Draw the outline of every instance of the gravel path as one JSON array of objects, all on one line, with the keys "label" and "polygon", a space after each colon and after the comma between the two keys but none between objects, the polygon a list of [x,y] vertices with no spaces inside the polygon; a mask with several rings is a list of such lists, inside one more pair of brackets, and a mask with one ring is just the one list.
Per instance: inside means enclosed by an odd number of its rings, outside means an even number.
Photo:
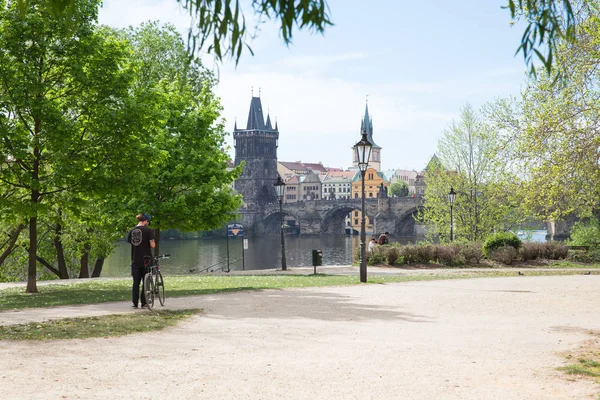
[{"label": "gravel path", "polygon": [[[570,380],[555,369],[565,363],[559,352],[574,349],[590,337],[589,330],[600,330],[600,275],[476,279],[244,292],[205,296],[167,299],[169,308],[203,307],[203,313],[165,331],[114,338],[42,342],[0,342],[0,384],[3,398],[10,399],[299,399],[592,399],[600,388],[588,380]],[[0,324],[69,316],[130,312],[128,302],[67,307],[0,313]]]}]

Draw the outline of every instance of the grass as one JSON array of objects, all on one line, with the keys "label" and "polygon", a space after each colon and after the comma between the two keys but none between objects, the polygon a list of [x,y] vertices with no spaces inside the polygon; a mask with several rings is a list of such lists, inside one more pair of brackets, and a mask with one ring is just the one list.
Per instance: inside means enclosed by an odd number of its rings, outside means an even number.
[{"label": "grass", "polygon": [[46,340],[79,339],[112,336],[122,336],[137,333],[160,330],[173,325],[184,319],[196,314],[201,310],[193,309],[172,311],[142,312],[94,317],[76,318],[70,318],[38,323],[31,323],[15,325],[0,326],[0,340]]},{"label": "grass", "polygon": [[[358,276],[338,275],[282,275],[278,274],[262,275],[215,275],[193,276],[165,276],[166,297],[176,297],[248,290],[275,289],[307,287],[351,285],[359,283]],[[22,287],[0,290],[0,311],[5,310],[99,303],[131,300],[131,280],[127,278],[117,279],[82,281],[75,280],[45,285],[38,285],[38,294],[27,294]],[[382,284],[386,283],[463,278],[515,276],[517,272],[499,269],[491,271],[462,271],[458,269],[451,272],[432,269],[424,269],[418,274],[399,276],[372,276],[368,278],[369,283]],[[528,276],[581,274],[581,272],[568,269],[528,270],[524,268],[523,273]]]},{"label": "grass", "polygon": [[[582,346],[576,350],[561,354],[571,363],[557,369],[568,375],[588,379],[593,379],[596,383],[600,383],[600,332],[594,331],[588,332],[595,337],[593,339],[585,341]],[[600,399],[600,394],[597,394],[597,399]]]}]

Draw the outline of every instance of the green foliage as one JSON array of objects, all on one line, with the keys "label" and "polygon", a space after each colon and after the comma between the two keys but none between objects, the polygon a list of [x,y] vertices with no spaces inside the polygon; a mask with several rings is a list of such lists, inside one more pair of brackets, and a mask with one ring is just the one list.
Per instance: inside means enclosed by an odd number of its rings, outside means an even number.
[{"label": "green foliage", "polygon": [[581,8],[578,12],[578,30],[574,42],[560,42],[554,55],[554,72],[561,74],[563,78],[557,83],[553,77],[542,71],[536,79],[532,79],[527,83],[519,99],[497,101],[494,122],[505,130],[512,143],[514,159],[518,162],[522,183],[517,189],[522,193],[523,205],[529,212],[546,220],[556,220],[575,215],[581,218],[591,216],[597,207],[600,194],[600,169],[598,165],[598,153],[600,133],[597,122],[600,117],[600,108],[597,100],[600,93],[600,72],[598,68],[598,53],[600,49],[600,35],[599,2],[581,2]]},{"label": "green foliage", "polygon": [[519,202],[513,190],[518,181],[510,167],[510,156],[507,152],[500,134],[493,125],[484,119],[484,115],[467,104],[462,110],[460,120],[452,122],[439,141],[437,156],[439,162],[429,164],[425,174],[425,182],[424,209],[417,215],[417,220],[426,226],[426,234],[429,240],[450,241],[450,205],[448,199],[449,188],[454,188],[457,194],[452,210],[452,217],[454,239],[472,241],[480,241],[496,230],[516,225],[523,218],[518,206]]},{"label": "green foliage", "polygon": [[579,221],[571,228],[570,235],[568,242],[569,245],[584,246],[588,246],[593,249],[596,249],[600,247],[600,220],[595,216],[586,221]]},{"label": "green foliage", "polygon": [[483,253],[486,257],[490,257],[495,250],[506,246],[514,248],[516,252],[520,248],[523,242],[513,233],[509,232],[498,232],[487,237],[483,245]]},{"label": "green foliage", "polygon": [[[534,55],[540,60],[548,73],[550,73],[554,64],[554,56],[561,40],[572,41],[575,37],[576,18],[569,0],[509,0],[505,8],[509,9],[512,18],[523,18],[528,24],[523,34],[517,53],[522,52],[526,64],[529,68],[531,74],[535,77],[536,72],[532,59]],[[539,50],[546,50],[546,56]]]},{"label": "green foliage", "polygon": [[137,62],[138,74],[136,78],[134,96],[149,109],[146,118],[153,121],[152,130],[148,132],[143,149],[149,156],[146,168],[134,172],[139,186],[132,186],[128,199],[131,217],[143,209],[152,215],[152,226],[158,234],[162,229],[177,229],[184,232],[188,231],[209,230],[219,226],[230,219],[241,203],[241,199],[231,191],[231,184],[241,172],[239,167],[229,171],[227,167],[228,157],[224,150],[225,131],[220,115],[222,108],[218,99],[213,92],[216,81],[198,60],[188,58],[183,41],[173,26],[160,26],[156,23],[149,23],[125,32],[133,46],[133,57]]},{"label": "green foliage", "polygon": [[[279,24],[281,38],[286,45],[291,45],[294,27],[323,33],[327,27],[332,25],[328,12],[326,0],[256,0],[251,2],[252,13],[256,19],[254,28],[249,30],[249,23],[242,7],[238,1],[222,0],[176,0],[189,14],[193,22],[188,33],[188,46],[192,56],[196,51],[201,49],[214,54],[220,62],[225,58],[231,58],[238,62],[245,48],[253,55],[249,42],[256,37],[258,27],[265,19],[272,20]],[[47,0],[42,2],[44,9],[55,17],[72,18],[77,4],[77,0]],[[31,0],[17,0],[22,6],[27,5]]]},{"label": "green foliage", "polygon": [[497,247],[492,250],[488,253],[487,257],[492,260],[506,265],[511,265],[516,259],[518,254],[518,250],[514,247],[510,245],[502,245],[504,246]]},{"label": "green foliage", "polygon": [[394,197],[404,197],[408,196],[409,192],[408,186],[406,182],[402,180],[398,180],[396,181],[390,185],[389,190],[389,196]]}]

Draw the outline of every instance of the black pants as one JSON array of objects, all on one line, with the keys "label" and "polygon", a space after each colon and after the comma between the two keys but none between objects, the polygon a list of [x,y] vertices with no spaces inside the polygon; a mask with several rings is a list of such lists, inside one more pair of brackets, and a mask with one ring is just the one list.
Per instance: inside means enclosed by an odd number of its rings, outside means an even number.
[{"label": "black pants", "polygon": [[[138,306],[138,299],[140,300],[142,307],[146,305],[145,296],[145,291],[143,282],[143,278],[145,274],[146,270],[145,266],[142,264],[137,264],[133,263],[131,267],[131,274],[133,278],[132,297],[132,301],[134,305]],[[142,289],[141,294],[139,289],[140,281],[142,284]]]}]

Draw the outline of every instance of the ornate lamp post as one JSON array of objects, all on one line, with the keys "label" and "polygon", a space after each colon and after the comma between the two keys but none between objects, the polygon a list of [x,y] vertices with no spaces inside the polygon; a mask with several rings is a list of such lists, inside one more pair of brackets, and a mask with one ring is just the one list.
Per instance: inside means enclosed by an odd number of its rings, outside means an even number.
[{"label": "ornate lamp post", "polygon": [[450,206],[450,240],[452,243],[453,239],[453,205],[456,198],[456,193],[453,188],[452,186],[448,195],[448,199]]},{"label": "ornate lamp post", "polygon": [[274,184],[276,191],[280,207],[280,222],[281,228],[280,232],[281,238],[281,264],[282,270],[287,270],[285,254],[284,229],[284,222],[282,210],[282,204],[284,196],[285,188],[286,185],[279,175],[275,184]]},{"label": "ornate lamp post", "polygon": [[368,140],[367,137],[366,129],[363,128],[362,133],[362,138],[355,146],[359,170],[360,170],[362,183],[361,194],[362,203],[361,206],[361,225],[360,248],[360,282],[367,282],[367,265],[365,254],[366,237],[365,228],[365,175],[369,162],[372,145]]}]

